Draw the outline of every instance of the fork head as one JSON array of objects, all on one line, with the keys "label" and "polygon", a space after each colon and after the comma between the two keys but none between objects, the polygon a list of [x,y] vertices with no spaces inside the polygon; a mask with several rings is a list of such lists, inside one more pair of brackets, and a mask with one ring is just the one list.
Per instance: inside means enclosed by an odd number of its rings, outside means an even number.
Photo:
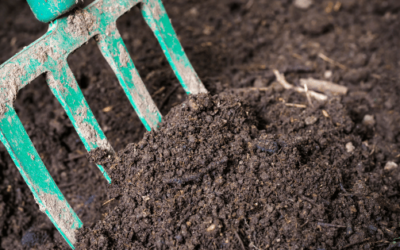
[{"label": "fork head", "polygon": [[[50,175],[39,156],[16,113],[12,106],[18,91],[40,75],[45,74],[48,85],[53,93],[65,110],[87,150],[91,151],[98,148],[114,152],[96,120],[83,95],[68,65],[67,60],[68,55],[94,37],[102,54],[114,72],[133,107],[147,130],[156,129],[162,117],[141,79],[121,37],[116,27],[116,20],[122,15],[136,5],[140,6],[144,18],[158,40],[173,70],[187,94],[207,93],[207,91],[191,65],[179,41],[163,6],[160,0],[98,0],[84,9],[76,10],[68,15],[60,17],[52,22],[47,33],[0,66],[0,139],[7,149],[18,169],[31,190],[42,211],[46,213],[64,238],[72,248],[75,242],[75,230],[81,227],[82,223],[66,200]],[[31,3],[44,2],[58,2],[53,0],[30,0],[32,10],[36,10]],[[98,165],[105,178],[111,183],[109,176],[102,166]],[[68,5],[76,0],[57,0]],[[52,16],[41,20],[50,20]]]}]

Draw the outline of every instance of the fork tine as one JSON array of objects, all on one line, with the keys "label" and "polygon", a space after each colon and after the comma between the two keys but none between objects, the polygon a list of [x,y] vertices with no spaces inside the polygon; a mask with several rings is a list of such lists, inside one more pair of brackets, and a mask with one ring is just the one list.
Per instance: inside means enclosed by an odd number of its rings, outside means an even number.
[{"label": "fork tine", "polygon": [[110,23],[105,32],[98,36],[97,40],[99,48],[104,57],[113,70],[117,77],[128,98],[142,122],[148,131],[152,129],[157,128],[159,123],[161,122],[162,116],[147,90],[139,74],[136,69],[123,41],[116,27],[115,23]]},{"label": "fork tine", "polygon": [[169,19],[161,0],[143,0],[143,3],[141,7],[143,16],[148,25],[152,30],[159,42],[174,72],[187,94],[207,93],[206,89],[193,68],[182,47]]},{"label": "fork tine", "polygon": [[83,224],[73,210],[59,189],[49,173],[33,145],[13,107],[7,104],[6,107],[7,110],[0,119],[0,139],[5,146],[22,176],[33,194],[36,201],[39,205],[41,211],[46,213],[61,234],[72,248],[75,241],[75,229],[81,228]]},{"label": "fork tine", "polygon": [[[46,79],[51,90],[65,110],[88,152],[97,148],[100,148],[112,152],[113,150],[96,120],[81,91],[66,61],[58,61],[57,69],[51,68],[51,71],[46,74]],[[100,170],[109,183],[111,183],[111,179],[101,165],[97,165]]]},{"label": "fork tine", "polygon": [[[0,139],[7,149],[18,169],[31,190],[41,210],[45,212],[70,246],[74,249],[75,237],[75,230],[82,227],[82,223],[66,200],[50,175],[28,136],[11,103],[20,89],[41,74],[46,73],[46,79],[51,90],[65,110],[88,152],[97,148],[113,151],[87,103],[66,61],[66,57],[93,36],[98,36],[98,46],[117,76],[120,83],[137,113],[148,131],[157,127],[162,117],[146,88],[135,67],[116,27],[116,19],[135,5],[141,2],[142,14],[158,40],[176,76],[188,94],[206,93],[207,91],[191,65],[179,41],[162,4],[161,0],[97,0],[83,10],[58,19],[51,24],[48,32],[28,47],[0,66],[0,78],[5,84],[0,84],[0,93],[3,97],[0,101]],[[110,184],[111,180],[102,166],[97,165]]]}]

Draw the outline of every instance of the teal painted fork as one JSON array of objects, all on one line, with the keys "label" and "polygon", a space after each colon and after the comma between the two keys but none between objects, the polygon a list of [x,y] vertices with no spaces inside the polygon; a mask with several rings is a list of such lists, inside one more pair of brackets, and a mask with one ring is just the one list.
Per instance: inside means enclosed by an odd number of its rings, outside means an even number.
[{"label": "teal painted fork", "polygon": [[[76,0],[27,0],[35,15],[40,21],[51,22],[47,33],[0,66],[0,139],[7,149],[22,176],[31,190],[40,208],[50,219],[70,246],[74,249],[76,229],[82,227],[82,223],[57,186],[44,165],[25,130],[13,107],[13,103],[18,91],[40,75],[45,73],[47,82],[51,90],[63,107],[87,150],[91,151],[98,148],[113,151],[87,103],[67,63],[67,56],[86,42],[94,36],[101,52],[113,70],[133,107],[147,130],[156,129],[162,117],[141,79],[134,65],[123,41],[116,27],[116,19],[139,3],[144,18],[158,40],[174,72],[187,94],[207,93],[207,91],[195,72],[182,48],[163,6],[160,0],[98,0],[84,9],[74,11],[67,15],[60,17],[74,7]],[[102,166],[97,166],[110,184],[111,180]]]}]

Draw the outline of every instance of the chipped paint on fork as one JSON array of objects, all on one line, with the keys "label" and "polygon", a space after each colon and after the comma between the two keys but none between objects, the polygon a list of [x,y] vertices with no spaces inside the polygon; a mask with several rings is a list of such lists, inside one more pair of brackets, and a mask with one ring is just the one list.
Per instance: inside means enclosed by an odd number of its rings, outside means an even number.
[{"label": "chipped paint on fork", "polygon": [[[100,50],[117,77],[130,102],[147,130],[156,129],[161,121],[162,116],[147,90],[137,70],[116,27],[116,22],[119,17],[139,3],[144,18],[158,40],[174,72],[187,94],[207,93],[207,91],[191,65],[179,41],[163,6],[160,0],[98,0],[84,9],[78,10],[51,22],[47,33],[0,66],[0,139],[7,149],[18,169],[31,190],[41,210],[45,212],[67,242],[73,249],[76,242],[75,235],[75,230],[81,227],[82,223],[57,186],[44,165],[25,130],[13,107],[13,103],[19,90],[42,74],[46,74],[46,80],[51,90],[63,107],[87,150],[91,151],[98,148],[113,152],[112,148],[96,120],[83,95],[68,65],[67,60],[68,55],[80,47],[91,38],[95,37]],[[27,0],[38,19],[46,22],[54,19],[73,6],[73,0],[62,0],[63,6],[51,7],[54,1],[48,0]],[[102,166],[97,165],[109,183],[112,181]]]}]

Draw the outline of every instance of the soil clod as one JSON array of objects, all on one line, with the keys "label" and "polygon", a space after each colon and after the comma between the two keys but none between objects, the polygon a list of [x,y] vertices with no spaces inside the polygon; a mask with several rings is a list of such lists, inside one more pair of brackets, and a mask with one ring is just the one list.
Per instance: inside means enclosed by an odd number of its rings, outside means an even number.
[{"label": "soil clod", "polygon": [[[114,167],[109,169],[114,182],[110,191],[112,197],[119,197],[118,202],[103,219],[91,227],[86,227],[79,232],[79,249],[119,249],[123,248],[148,249],[154,247],[158,249],[241,249],[273,247],[287,249],[305,248],[310,249],[342,249],[384,239],[388,241],[393,237],[380,233],[389,230],[394,230],[392,235],[399,235],[398,229],[392,218],[397,216],[397,207],[371,189],[364,179],[350,178],[362,154],[361,150],[353,145],[360,145],[361,139],[356,135],[347,133],[344,126],[338,126],[323,117],[321,110],[310,107],[300,114],[297,108],[287,107],[279,102],[273,102],[266,106],[267,113],[280,113],[277,117],[269,116],[277,124],[271,132],[259,128],[259,119],[251,105],[233,94],[223,93],[215,96],[203,94],[189,97],[187,101],[175,107],[165,118],[158,130],[146,133],[143,140],[136,144],[131,144],[114,158],[100,157],[107,152],[95,152],[101,164]],[[332,100],[324,108],[329,110],[331,120],[341,116],[343,125],[351,121],[338,101]],[[314,116],[314,121],[306,126],[303,121]],[[344,187],[350,187],[349,193]]]}]

